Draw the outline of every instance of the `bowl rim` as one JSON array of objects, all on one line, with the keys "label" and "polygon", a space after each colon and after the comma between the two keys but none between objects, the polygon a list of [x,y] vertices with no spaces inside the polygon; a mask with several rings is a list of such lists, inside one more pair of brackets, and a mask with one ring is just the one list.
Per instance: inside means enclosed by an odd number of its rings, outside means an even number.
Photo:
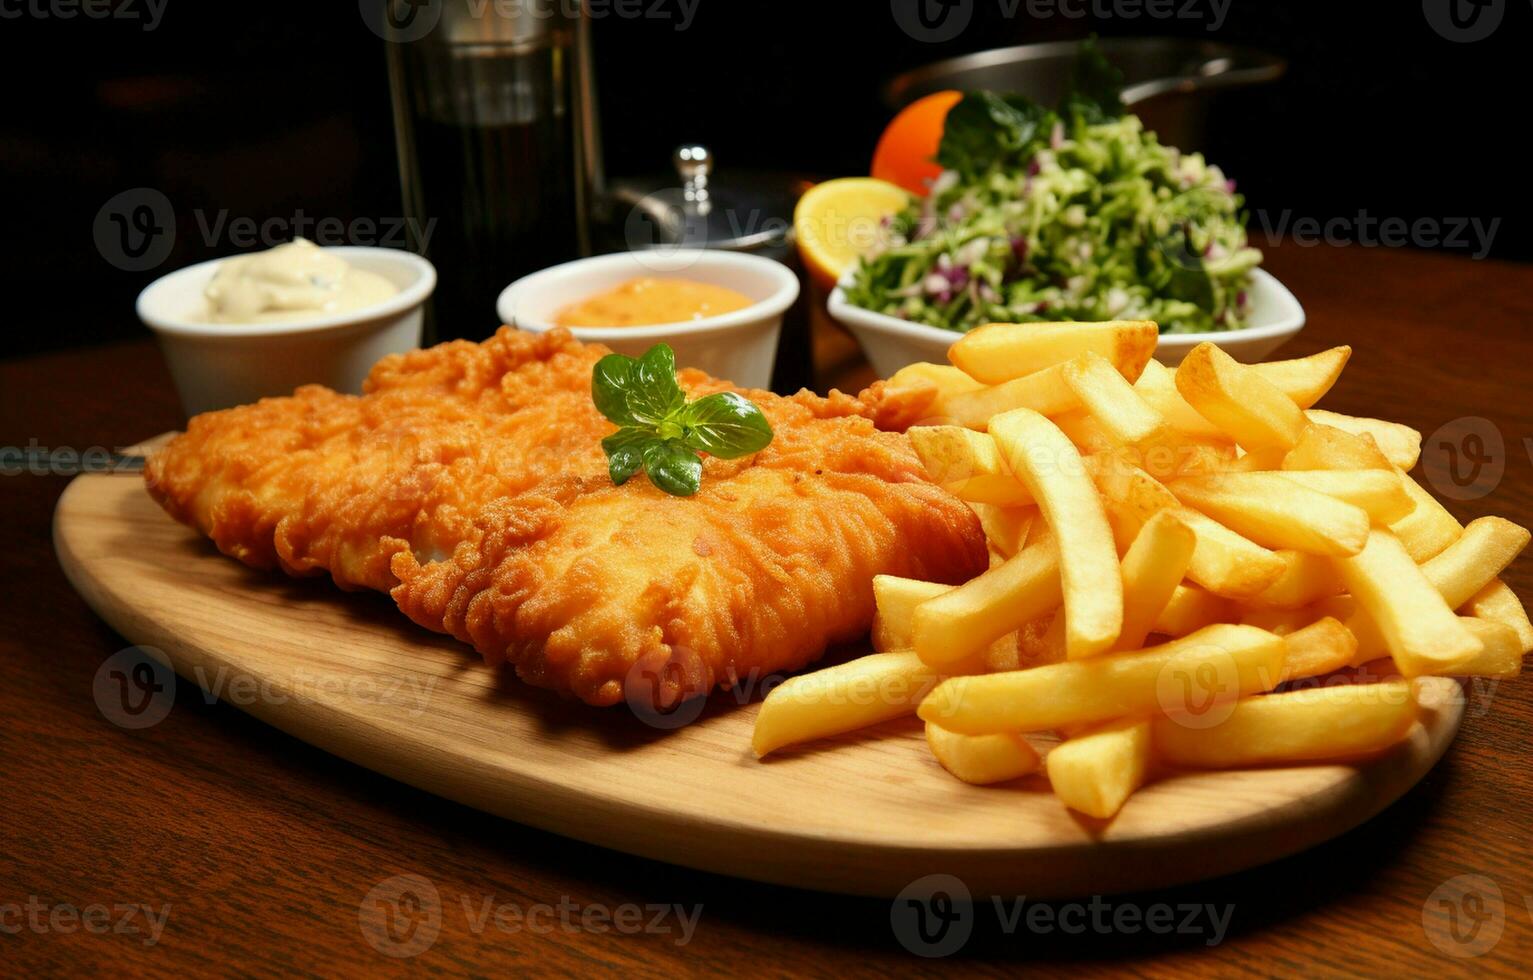
[{"label": "bowl rim", "polygon": [[797,299],[800,289],[798,279],[791,269],[776,260],[757,255],[713,249],[687,248],[621,252],[580,258],[541,269],[513,281],[498,295],[495,308],[503,323],[537,334],[556,328],[550,321],[515,316],[519,299],[546,282],[559,282],[578,277],[581,273],[601,271],[611,267],[630,266],[638,273],[668,275],[704,266],[761,270],[777,281],[773,293],[741,309],[701,319],[638,326],[566,328],[578,339],[597,342],[659,340],[684,332],[690,335],[723,333],[780,317]]},{"label": "bowl rim", "polygon": [[[1269,324],[1232,330],[1177,334],[1160,334],[1159,347],[1191,347],[1204,341],[1219,342],[1255,341],[1296,334],[1306,325],[1306,316],[1300,302],[1283,283],[1264,269],[1254,268],[1251,275],[1274,294],[1278,311],[1277,319]],[[855,273],[855,266],[842,276],[829,297],[828,310],[838,320],[856,321],[859,325],[916,340],[956,342],[963,333],[925,324],[906,321],[890,315],[851,304],[846,298],[845,291]]]},{"label": "bowl rim", "polygon": [[140,320],[156,332],[189,337],[219,339],[247,339],[334,330],[398,316],[420,306],[433,293],[437,280],[436,269],[430,261],[412,252],[386,246],[320,246],[343,257],[378,259],[395,263],[415,273],[414,280],[387,299],[353,310],[309,318],[259,323],[213,323],[165,315],[153,307],[164,294],[186,289],[225,261],[245,253],[214,258],[172,271],[154,280],[138,294],[134,307]]}]

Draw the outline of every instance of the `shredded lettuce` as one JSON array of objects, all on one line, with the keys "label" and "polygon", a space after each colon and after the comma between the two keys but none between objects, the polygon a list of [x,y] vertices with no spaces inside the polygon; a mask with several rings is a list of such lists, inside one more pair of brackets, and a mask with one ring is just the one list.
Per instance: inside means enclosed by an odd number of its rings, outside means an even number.
[{"label": "shredded lettuce", "polygon": [[1165,334],[1231,330],[1244,325],[1250,272],[1261,260],[1261,253],[1247,244],[1241,197],[1217,166],[1207,164],[1201,155],[1163,146],[1117,101],[1115,75],[1092,49],[1077,68],[1076,90],[1054,111],[1019,96],[969,92],[949,113],[937,159],[946,169],[927,196],[891,219],[880,245],[857,265],[847,298],[854,305],[914,321],[963,332],[988,322],[1132,319],[1155,320]]}]

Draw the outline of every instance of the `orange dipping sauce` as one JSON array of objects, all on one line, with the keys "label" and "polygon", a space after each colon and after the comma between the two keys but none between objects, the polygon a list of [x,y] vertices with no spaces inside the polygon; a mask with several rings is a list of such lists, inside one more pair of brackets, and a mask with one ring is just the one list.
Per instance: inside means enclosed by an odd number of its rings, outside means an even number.
[{"label": "orange dipping sauce", "polygon": [[740,310],[755,303],[749,297],[725,287],[683,279],[640,277],[625,282],[611,289],[565,307],[555,317],[556,325],[567,327],[606,327],[645,326],[698,320]]}]

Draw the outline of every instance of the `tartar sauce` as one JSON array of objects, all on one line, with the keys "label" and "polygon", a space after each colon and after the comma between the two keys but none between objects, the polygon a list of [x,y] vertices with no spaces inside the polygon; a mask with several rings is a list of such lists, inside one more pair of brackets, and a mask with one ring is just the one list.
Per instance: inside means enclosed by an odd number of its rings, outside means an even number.
[{"label": "tartar sauce", "polygon": [[379,303],[398,293],[398,288],[383,276],[351,267],[345,260],[301,237],[263,252],[232,258],[222,263],[204,291],[210,309],[208,320],[217,323],[257,323],[299,319],[345,312]]}]

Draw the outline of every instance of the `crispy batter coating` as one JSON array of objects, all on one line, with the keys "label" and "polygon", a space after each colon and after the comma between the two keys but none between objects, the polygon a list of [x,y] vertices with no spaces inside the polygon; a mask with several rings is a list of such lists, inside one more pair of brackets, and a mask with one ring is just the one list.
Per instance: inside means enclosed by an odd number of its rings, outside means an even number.
[{"label": "crispy batter coating", "polygon": [[[735,461],[706,458],[702,490],[690,499],[667,496],[638,475],[619,488],[611,485],[599,440],[614,429],[590,402],[590,369],[607,348],[577,343],[564,330],[536,336],[505,328],[483,344],[455,342],[382,360],[359,398],[308,385],[290,396],[199,416],[145,468],[150,492],[172,516],[208,534],[223,552],[253,566],[300,575],[328,572],[341,587],[386,590],[413,621],[471,643],[492,665],[509,661],[525,680],[605,706],[627,698],[661,708],[741,678],[800,668],[833,644],[865,634],[873,617],[872,575],[886,573],[956,583],[984,571],[987,550],[976,518],[968,507],[927,481],[904,435],[876,430],[872,417],[898,417],[899,407],[874,390],[865,398],[744,392],[767,414],[776,435],[765,451]],[[690,369],[679,378],[691,398],[732,387]]]}]

